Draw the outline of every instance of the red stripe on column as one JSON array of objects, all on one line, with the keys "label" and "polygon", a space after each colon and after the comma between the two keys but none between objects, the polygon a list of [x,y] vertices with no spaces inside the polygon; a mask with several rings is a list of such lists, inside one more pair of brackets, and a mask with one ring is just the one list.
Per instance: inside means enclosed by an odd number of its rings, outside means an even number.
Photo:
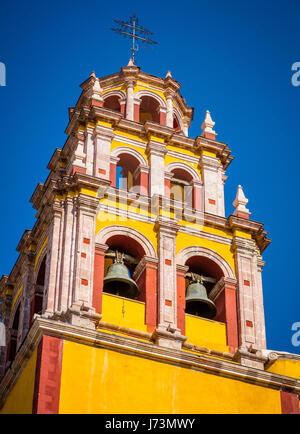
[{"label": "red stripe on column", "polygon": [[37,349],[37,357],[35,377],[35,383],[32,412],[35,414],[58,414],[59,410],[60,387],[61,381],[62,360],[63,348],[63,340],[55,337],[44,335]]},{"label": "red stripe on column", "polygon": [[102,296],[103,290],[104,268],[104,260],[105,262],[104,250],[96,250],[95,252],[94,263],[94,277],[93,300],[93,306],[96,310],[97,314],[102,312]]},{"label": "red stripe on column", "polygon": [[178,273],[177,271],[177,327],[181,330],[181,334],[185,336],[185,294],[186,290],[185,285],[185,277],[183,273]]},{"label": "red stripe on column", "polygon": [[293,393],[284,391],[280,391],[281,403],[282,414],[300,414],[299,405],[299,398],[298,394]]},{"label": "red stripe on column", "polygon": [[154,267],[152,263],[150,267],[146,265],[145,273],[146,273],[145,281],[146,291],[146,300],[145,298],[146,306],[145,320],[147,327],[147,331],[152,332],[157,325],[158,319],[158,305],[157,301],[158,297],[157,292],[157,267]]}]

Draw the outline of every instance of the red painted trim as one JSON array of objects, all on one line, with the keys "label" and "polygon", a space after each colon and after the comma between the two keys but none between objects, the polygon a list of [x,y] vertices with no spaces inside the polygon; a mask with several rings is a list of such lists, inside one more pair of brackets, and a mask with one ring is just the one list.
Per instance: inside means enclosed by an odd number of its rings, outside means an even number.
[{"label": "red painted trim", "polygon": [[145,282],[146,294],[145,301],[146,303],[145,322],[147,326],[147,331],[152,332],[157,325],[158,321],[158,299],[157,282],[158,278],[157,273],[157,267],[152,264],[146,264],[145,273]]},{"label": "red painted trim", "polygon": [[172,261],[168,259],[165,259],[165,264],[169,266],[172,265]]},{"label": "red painted trim", "polygon": [[211,204],[215,205],[216,203],[216,201],[212,199],[208,199],[209,204]]},{"label": "red painted trim", "polygon": [[216,136],[212,134],[204,133],[204,137],[210,139],[215,140]]},{"label": "red painted trim", "polygon": [[142,172],[141,171],[139,178],[140,178],[139,180],[140,190],[140,194],[147,195],[148,195],[148,173]]},{"label": "red painted trim", "polygon": [[86,244],[90,244],[90,239],[84,238],[83,239],[83,243]]},{"label": "red painted trim", "polygon": [[250,286],[250,281],[246,280],[244,280],[244,285],[246,286]]},{"label": "red painted trim", "polygon": [[237,215],[237,217],[246,218],[244,219],[249,219],[249,215],[247,214],[242,213],[238,212]]},{"label": "red painted trim", "polygon": [[282,391],[281,389],[280,393],[281,403],[281,408],[282,414],[300,414],[299,403],[299,395],[291,392]]},{"label": "red painted trim", "polygon": [[252,329],[253,325],[253,322],[248,320],[246,320],[246,326],[251,327]]},{"label": "red painted trim", "polygon": [[165,112],[161,112],[159,113],[160,119],[160,125],[166,125],[166,114]]},{"label": "red painted trim", "polygon": [[168,306],[172,306],[172,301],[170,300],[165,300],[165,305]]},{"label": "red painted trim", "polygon": [[81,257],[84,258],[86,258],[86,253],[81,253]]},{"label": "red painted trim", "polygon": [[94,262],[94,276],[93,299],[93,306],[96,310],[96,313],[101,313],[102,311],[102,299],[103,287],[104,271],[105,251],[101,249],[96,249],[95,253]]},{"label": "red painted trim", "polygon": [[106,174],[106,170],[102,169],[99,168],[98,171],[99,174],[104,174],[105,175]]},{"label": "red painted trim", "polygon": [[236,289],[231,285],[225,285],[223,292],[219,295],[215,302],[217,309],[217,315],[215,319],[217,321],[225,322],[226,326],[227,344],[231,353],[235,352],[239,345],[238,334],[238,323],[237,310]]},{"label": "red painted trim", "polygon": [[85,279],[81,279],[81,284],[85,286],[88,286],[88,280]]},{"label": "red painted trim", "polygon": [[112,187],[116,187],[116,164],[112,163],[110,163],[110,177],[111,185]]},{"label": "red painted trim", "polygon": [[185,332],[185,294],[186,290],[185,283],[185,278],[184,273],[178,272],[177,273],[177,326],[181,331],[181,332],[184,336]]},{"label": "red painted trim", "polygon": [[200,211],[202,209],[202,205],[201,190],[200,188],[194,187],[193,190],[193,208]]},{"label": "red painted trim", "polygon": [[74,167],[72,170],[71,174],[73,175],[77,172],[82,173],[86,173],[86,169],[84,168],[80,168]]},{"label": "red painted trim", "polygon": [[124,117],[125,116],[125,112],[126,104],[124,103],[122,104],[120,104],[120,109],[121,115],[122,113]]},{"label": "red painted trim", "polygon": [[139,111],[140,113],[140,105],[138,104],[134,104],[134,120],[135,122],[139,122],[140,120]]},{"label": "red painted trim", "polygon": [[166,197],[170,197],[171,183],[170,179],[165,179],[164,184],[165,187],[164,192]]},{"label": "red painted trim", "polygon": [[92,106],[94,106],[103,107],[103,103],[100,102],[95,100],[92,100],[91,105]]},{"label": "red painted trim", "polygon": [[55,337],[44,335],[38,346],[37,353],[37,358],[35,376],[35,382],[32,413],[37,414],[58,414],[59,410],[60,387],[61,381],[62,360],[63,348],[63,340]]}]

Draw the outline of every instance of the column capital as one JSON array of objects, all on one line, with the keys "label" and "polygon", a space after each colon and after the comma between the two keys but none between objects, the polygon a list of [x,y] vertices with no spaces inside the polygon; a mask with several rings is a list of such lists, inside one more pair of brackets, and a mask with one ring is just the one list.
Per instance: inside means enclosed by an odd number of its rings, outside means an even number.
[{"label": "column capital", "polygon": [[97,255],[97,253],[100,254],[104,254],[107,249],[108,249],[108,245],[107,244],[103,244],[95,242],[95,250]]},{"label": "column capital", "polygon": [[158,232],[161,233],[167,234],[175,237],[180,227],[175,219],[166,218],[162,216],[158,216],[156,220],[155,227]]},{"label": "column capital", "polygon": [[162,143],[154,141],[155,140],[149,140],[146,152],[152,155],[155,155],[160,157],[164,157],[167,152],[166,145]]},{"label": "column capital", "polygon": [[215,285],[211,291],[209,295],[209,298],[214,301],[215,301],[224,290],[226,288],[228,288],[236,290],[237,288],[237,279],[235,278],[226,277],[222,277]]}]

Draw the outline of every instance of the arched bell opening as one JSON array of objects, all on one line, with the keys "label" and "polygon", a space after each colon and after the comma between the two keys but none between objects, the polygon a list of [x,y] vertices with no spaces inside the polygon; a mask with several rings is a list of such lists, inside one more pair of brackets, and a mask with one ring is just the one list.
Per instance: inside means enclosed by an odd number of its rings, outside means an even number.
[{"label": "arched bell opening", "polygon": [[160,105],[158,101],[156,99],[149,96],[142,96],[141,99],[139,111],[139,120],[141,123],[145,123],[147,121],[151,121],[155,122],[160,123]]},{"label": "arched bell opening", "polygon": [[9,364],[12,363],[15,358],[17,349],[17,341],[19,325],[20,311],[20,307],[21,305],[20,302],[14,314],[14,317],[10,331],[10,341],[8,345],[8,352],[7,361]]},{"label": "arched bell opening", "polygon": [[186,282],[185,313],[209,319],[215,319],[217,316],[217,307],[214,302],[210,299],[209,295],[217,282],[223,277],[223,273],[220,267],[213,261],[206,257],[197,257],[190,257],[186,262],[186,266],[188,266],[188,270],[186,274]]},{"label": "arched bell opening", "polygon": [[193,182],[192,184],[193,179],[192,175],[183,169],[180,168],[171,170],[172,177],[170,183],[170,199],[183,202],[188,206],[192,208],[193,206]]},{"label": "arched bell opening", "polygon": [[131,299],[138,300],[140,295],[144,289],[138,285],[134,278],[136,268],[140,260],[144,255],[144,251],[137,242],[126,236],[118,235],[111,238],[106,242],[109,247],[105,254],[104,271],[103,292]]},{"label": "arched bell opening", "polygon": [[40,265],[37,275],[36,282],[34,286],[34,291],[33,296],[31,300],[30,323],[31,326],[32,322],[34,314],[42,314],[43,304],[44,286],[45,282],[46,262],[46,255],[45,255]]},{"label": "arched bell opening", "polygon": [[104,100],[103,107],[108,109],[113,110],[117,112],[121,112],[120,97],[116,96],[117,95],[113,95],[108,97]]},{"label": "arched bell opening", "polygon": [[118,188],[127,191],[134,190],[134,187],[137,187],[139,184],[139,180],[137,175],[137,171],[136,171],[140,164],[137,158],[129,154],[123,153],[118,156],[119,160],[116,169],[116,188]]}]

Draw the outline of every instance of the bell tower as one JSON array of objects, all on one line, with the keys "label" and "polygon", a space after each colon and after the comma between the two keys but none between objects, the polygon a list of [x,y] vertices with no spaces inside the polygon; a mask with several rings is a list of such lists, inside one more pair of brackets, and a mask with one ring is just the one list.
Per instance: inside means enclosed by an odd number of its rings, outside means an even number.
[{"label": "bell tower", "polygon": [[[131,61],[121,71],[99,79],[94,72],[81,86],[82,91],[75,106],[70,108],[66,143],[54,152],[48,165],[49,175],[46,181],[37,185],[31,199],[37,217],[33,228],[24,232],[17,248],[20,254],[12,272],[0,280],[1,313],[6,329],[6,346],[1,349],[0,366],[1,382],[0,386],[1,412],[66,413],[121,413],[280,412],[287,408],[299,409],[300,380],[293,378],[293,373],[283,375],[278,365],[280,354],[266,349],[262,280],[263,252],[270,242],[262,224],[251,219],[242,187],[238,185],[233,215],[226,216],[224,201],[226,170],[233,158],[228,145],[218,140],[211,113],[207,110],[198,136],[194,138],[188,135],[194,112],[180,93],[180,85],[169,72],[162,78],[143,72]],[[256,401],[248,398],[255,393]]]}]

